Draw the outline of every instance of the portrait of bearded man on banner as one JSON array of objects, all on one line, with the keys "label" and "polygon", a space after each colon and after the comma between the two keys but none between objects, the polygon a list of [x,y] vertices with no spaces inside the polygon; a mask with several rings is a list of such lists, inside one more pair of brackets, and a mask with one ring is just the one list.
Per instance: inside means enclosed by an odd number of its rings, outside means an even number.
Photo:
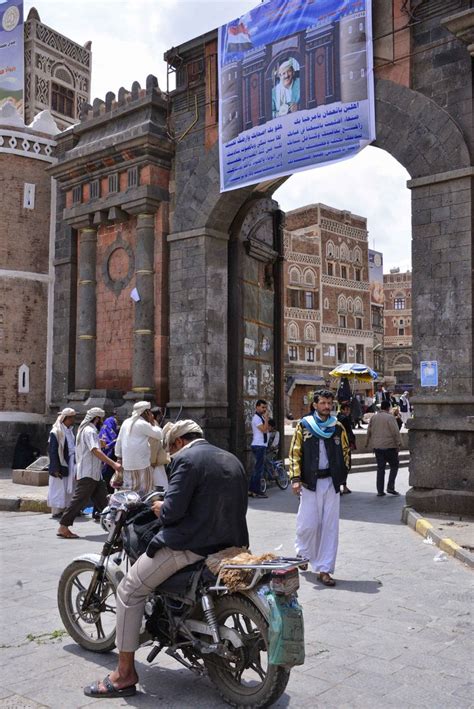
[{"label": "portrait of bearded man on banner", "polygon": [[300,80],[298,74],[300,66],[297,60],[293,57],[289,57],[281,62],[276,73],[276,84],[272,91],[272,117],[275,118],[295,112],[299,110],[300,94]]}]

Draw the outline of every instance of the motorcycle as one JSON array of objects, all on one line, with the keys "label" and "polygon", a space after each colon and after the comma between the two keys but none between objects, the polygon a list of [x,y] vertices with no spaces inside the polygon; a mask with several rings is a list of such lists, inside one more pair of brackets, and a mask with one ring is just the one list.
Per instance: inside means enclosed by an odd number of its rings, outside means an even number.
[{"label": "motorcycle", "polygon": [[[302,610],[298,603],[299,573],[298,568],[308,561],[300,558],[280,557],[256,564],[222,564],[216,576],[210,572],[204,560],[184,568],[162,583],[147,600],[141,632],[141,644],[152,644],[146,661],[151,663],[162,650],[182,665],[199,675],[207,674],[225,702],[235,707],[268,707],[284,693],[292,666],[304,663],[304,639]],[[84,649],[99,653],[109,652],[115,648],[116,590],[128,567],[134,563],[144,548],[133,522],[157,499],[154,493],[141,500],[137,492],[121,491],[111,495],[108,507],[102,512],[101,523],[108,535],[100,554],[85,554],[73,560],[62,573],[58,589],[58,606],[62,621],[70,636]],[[232,591],[224,581],[225,570],[241,570],[243,583],[239,591]]]}]

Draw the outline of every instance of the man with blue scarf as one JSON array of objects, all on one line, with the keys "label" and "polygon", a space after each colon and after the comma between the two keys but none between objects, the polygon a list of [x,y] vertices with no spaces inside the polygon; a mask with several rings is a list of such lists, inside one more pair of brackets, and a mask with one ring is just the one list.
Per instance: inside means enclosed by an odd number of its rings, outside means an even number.
[{"label": "man with blue scarf", "polygon": [[315,393],[311,414],[301,419],[296,428],[290,447],[290,476],[293,493],[301,497],[297,516],[295,548],[298,556],[307,558],[322,583],[327,586],[335,586],[335,581],[331,575],[334,571],[337,552],[339,527],[340,486],[346,475],[349,465],[350,449],[346,431],[341,423],[331,414],[334,398],[333,392],[327,390],[322,390]]}]

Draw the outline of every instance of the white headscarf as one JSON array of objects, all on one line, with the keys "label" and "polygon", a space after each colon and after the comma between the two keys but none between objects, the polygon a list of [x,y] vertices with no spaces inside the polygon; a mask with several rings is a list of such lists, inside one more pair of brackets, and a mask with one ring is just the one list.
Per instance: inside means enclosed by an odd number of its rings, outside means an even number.
[{"label": "white headscarf", "polygon": [[97,417],[104,418],[105,416],[105,411],[98,407],[93,407],[87,411],[85,416],[79,427],[77,434],[76,441],[78,445],[81,436],[86,426],[90,424],[93,419]]},{"label": "white headscarf", "polygon": [[[66,407],[59,414],[51,429],[50,434],[54,434],[58,442],[58,452],[61,465],[66,466],[69,464],[65,460],[64,455],[65,433],[62,425],[65,418],[67,417],[76,415],[76,411],[72,408]],[[50,439],[49,437],[48,442],[49,444]]]},{"label": "white headscarf", "polygon": [[134,424],[142,415],[146,410],[151,409],[151,403],[147,401],[140,401],[135,403],[133,407],[133,412],[130,417],[131,421],[130,430],[132,429]]},{"label": "white headscarf", "polygon": [[179,438],[189,433],[197,433],[202,437],[204,435],[201,427],[195,422],[191,420],[182,420],[175,423],[168,422],[163,429],[163,446],[166,451],[169,452],[170,448],[177,438]]}]

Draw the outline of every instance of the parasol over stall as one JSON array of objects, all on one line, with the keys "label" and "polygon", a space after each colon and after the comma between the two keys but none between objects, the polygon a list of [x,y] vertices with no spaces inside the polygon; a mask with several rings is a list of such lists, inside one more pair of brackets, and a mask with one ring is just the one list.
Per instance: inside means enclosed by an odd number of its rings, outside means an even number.
[{"label": "parasol over stall", "polygon": [[364,364],[354,363],[345,363],[339,365],[329,373],[331,377],[345,379],[351,382],[353,390],[356,383],[371,383],[379,377],[376,372],[368,366]]}]

